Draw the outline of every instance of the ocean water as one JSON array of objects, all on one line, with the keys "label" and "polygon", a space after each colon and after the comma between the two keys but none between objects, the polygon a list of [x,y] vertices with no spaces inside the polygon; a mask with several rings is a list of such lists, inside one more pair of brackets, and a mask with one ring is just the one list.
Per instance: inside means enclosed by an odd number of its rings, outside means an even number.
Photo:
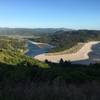
[{"label": "ocean water", "polygon": [[100,60],[100,43],[97,44],[92,46],[92,52],[89,53],[89,58],[92,60],[97,60],[95,59]]}]

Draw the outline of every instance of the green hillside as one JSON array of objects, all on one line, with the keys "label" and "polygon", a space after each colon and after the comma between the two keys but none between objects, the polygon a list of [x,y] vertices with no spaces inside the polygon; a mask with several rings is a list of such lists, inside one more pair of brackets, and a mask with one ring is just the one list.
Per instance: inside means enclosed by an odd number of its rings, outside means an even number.
[{"label": "green hillside", "polygon": [[48,65],[38,61],[32,58],[25,55],[24,54],[25,51],[27,50],[26,45],[26,41],[25,40],[21,40],[8,38],[3,38],[5,39],[1,38],[0,41],[0,63],[11,64],[11,65],[15,65],[19,64],[23,62],[28,62],[32,64],[33,65],[39,65],[40,67],[44,67],[44,68],[48,67]]},{"label": "green hillside", "polygon": [[0,50],[0,62],[2,63],[14,65],[19,64],[23,62],[27,62],[32,64],[33,65],[37,65],[43,68],[48,68],[48,65],[39,61],[36,60],[30,57],[24,55],[19,52],[13,52],[5,50]]},{"label": "green hillside", "polygon": [[75,30],[77,31],[73,30],[75,31],[58,31],[53,34],[50,34],[41,36],[41,38],[34,39],[34,41],[36,41],[48,43],[53,45],[57,47],[53,49],[52,52],[62,51],[70,48],[76,45],[81,42],[82,43],[90,41],[100,41],[100,31],[92,30]]}]

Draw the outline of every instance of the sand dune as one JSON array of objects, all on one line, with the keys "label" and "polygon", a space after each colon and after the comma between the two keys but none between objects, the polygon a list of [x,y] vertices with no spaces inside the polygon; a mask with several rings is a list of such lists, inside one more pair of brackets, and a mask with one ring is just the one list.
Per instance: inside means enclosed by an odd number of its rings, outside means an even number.
[{"label": "sand dune", "polygon": [[47,59],[52,62],[60,62],[58,61],[62,58],[64,60],[76,61],[89,59],[88,53],[92,51],[92,46],[96,44],[100,43],[100,41],[90,41],[92,42],[85,43],[85,44],[78,52],[69,54],[63,54],[55,55],[51,54],[53,55],[48,55],[47,53],[38,55],[33,58],[37,59],[41,61],[45,61],[45,59]]}]

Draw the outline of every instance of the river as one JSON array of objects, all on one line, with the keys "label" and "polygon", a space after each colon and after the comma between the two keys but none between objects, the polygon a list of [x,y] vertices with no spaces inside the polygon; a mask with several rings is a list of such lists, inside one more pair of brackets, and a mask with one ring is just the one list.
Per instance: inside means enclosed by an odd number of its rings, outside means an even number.
[{"label": "river", "polygon": [[[28,41],[28,46],[27,44],[28,49],[28,53],[27,51],[26,55],[33,57],[37,56],[41,54],[44,54],[49,53],[47,52],[53,48],[55,47],[51,45],[46,43],[32,42],[34,41]],[[87,64],[89,64],[91,61],[94,62],[96,61],[94,60],[99,61],[100,61],[100,43],[96,43],[98,44],[93,45],[91,49],[93,51],[89,52],[88,56],[89,54],[89,59],[84,60],[80,60],[72,61],[74,63]],[[59,57],[62,58],[62,55]],[[42,58],[42,61],[44,58],[46,57]],[[52,61],[54,58],[53,56]],[[67,60],[67,55],[66,58]]]},{"label": "river", "polygon": [[[26,55],[33,57],[40,54],[45,53],[46,53],[53,48],[55,47],[49,44],[45,43],[34,42],[29,40],[28,40],[27,44],[28,52],[27,51]],[[40,48],[40,46],[41,46],[41,47]]]}]

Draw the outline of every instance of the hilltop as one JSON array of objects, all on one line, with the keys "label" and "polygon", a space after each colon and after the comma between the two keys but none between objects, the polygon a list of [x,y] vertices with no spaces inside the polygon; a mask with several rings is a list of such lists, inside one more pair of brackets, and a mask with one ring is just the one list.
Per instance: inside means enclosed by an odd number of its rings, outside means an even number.
[{"label": "hilltop", "polygon": [[36,35],[34,36],[45,34],[52,34],[58,31],[62,31],[60,30],[66,31],[70,31],[73,29],[61,28],[0,28],[0,35],[14,35],[27,36],[32,36]]}]

